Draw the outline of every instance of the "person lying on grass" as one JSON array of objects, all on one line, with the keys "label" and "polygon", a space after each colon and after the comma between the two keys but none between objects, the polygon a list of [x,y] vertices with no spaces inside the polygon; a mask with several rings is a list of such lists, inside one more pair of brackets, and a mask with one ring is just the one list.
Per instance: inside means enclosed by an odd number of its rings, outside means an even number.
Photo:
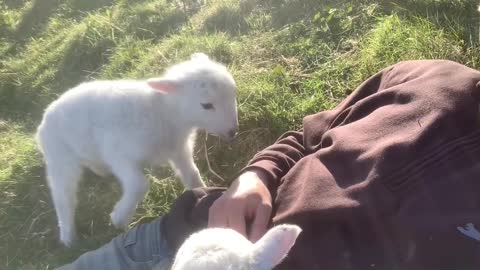
[{"label": "person lying on grass", "polygon": [[298,225],[302,231],[288,255],[275,269],[480,269],[480,235],[475,226],[480,226],[480,127],[479,122],[480,72],[455,62],[443,60],[416,60],[400,62],[385,68],[366,80],[334,109],[306,116],[301,130],[287,132],[273,144],[254,156],[228,189],[213,187],[196,189],[183,193],[174,203],[170,213],[151,222],[139,225],[100,248],[86,253],[62,269],[168,269],[178,248],[190,234],[207,227],[221,227],[232,228],[254,242],[261,238],[271,226],[287,223]]}]

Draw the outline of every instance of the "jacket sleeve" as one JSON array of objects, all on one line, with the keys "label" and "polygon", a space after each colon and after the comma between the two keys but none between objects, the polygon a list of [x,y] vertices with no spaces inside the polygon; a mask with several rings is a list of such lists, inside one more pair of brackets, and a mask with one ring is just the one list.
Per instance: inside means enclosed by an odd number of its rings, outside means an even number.
[{"label": "jacket sleeve", "polygon": [[289,131],[285,133],[273,144],[258,153],[250,160],[245,168],[240,171],[240,173],[253,169],[258,169],[266,173],[267,177],[266,181],[270,190],[276,189],[279,184],[281,178],[301,159],[306,155],[306,149],[304,145],[304,140],[303,130],[298,131]]},{"label": "jacket sleeve", "polygon": [[252,169],[257,169],[266,173],[267,177],[266,181],[269,189],[273,194],[279,185],[282,177],[286,175],[292,167],[304,157],[322,148],[321,138],[326,131],[336,126],[341,124],[342,119],[348,114],[349,108],[358,101],[374,93],[380,86],[382,79],[393,67],[387,67],[376,74],[363,83],[359,88],[365,90],[356,92],[344,100],[333,109],[306,116],[303,120],[303,126],[301,130],[295,131],[289,131],[283,134],[275,143],[256,154],[249,162],[246,167],[241,170],[239,174]]}]

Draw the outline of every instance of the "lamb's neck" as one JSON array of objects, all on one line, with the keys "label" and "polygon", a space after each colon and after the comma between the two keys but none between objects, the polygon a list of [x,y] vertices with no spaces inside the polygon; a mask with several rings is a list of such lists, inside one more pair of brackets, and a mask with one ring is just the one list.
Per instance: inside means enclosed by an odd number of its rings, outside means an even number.
[{"label": "lamb's neck", "polygon": [[167,94],[164,95],[156,93],[153,93],[151,97],[152,103],[153,117],[157,118],[159,122],[158,125],[169,130],[175,130],[175,134],[177,134],[180,139],[184,139],[189,137],[195,134],[197,129],[188,119],[186,119],[181,107],[178,104],[178,100],[171,96]]}]

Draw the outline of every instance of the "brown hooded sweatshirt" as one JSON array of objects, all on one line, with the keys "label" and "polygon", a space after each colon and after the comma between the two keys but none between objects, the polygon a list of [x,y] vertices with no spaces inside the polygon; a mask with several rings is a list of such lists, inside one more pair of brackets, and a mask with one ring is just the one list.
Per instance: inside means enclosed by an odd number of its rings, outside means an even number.
[{"label": "brown hooded sweatshirt", "polygon": [[[303,230],[288,256],[276,269],[334,270],[355,269],[415,270],[420,269],[480,269],[480,130],[479,126],[480,72],[454,62],[439,60],[404,61],[384,69],[367,80],[334,109],[305,117],[301,131],[287,132],[274,144],[255,155],[244,170],[257,167],[268,173],[269,188],[274,197],[272,219],[272,224],[291,223],[299,225]],[[164,220],[164,232],[171,247],[176,250],[189,234],[207,225],[209,205],[224,191],[218,187],[185,192],[179,197]]]}]

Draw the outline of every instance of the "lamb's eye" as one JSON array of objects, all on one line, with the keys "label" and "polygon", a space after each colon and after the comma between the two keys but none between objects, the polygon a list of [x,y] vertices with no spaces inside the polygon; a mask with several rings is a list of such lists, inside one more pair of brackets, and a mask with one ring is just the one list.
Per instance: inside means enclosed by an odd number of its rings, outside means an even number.
[{"label": "lamb's eye", "polygon": [[211,103],[201,103],[202,107],[207,110],[213,110],[214,108],[213,104]]}]

